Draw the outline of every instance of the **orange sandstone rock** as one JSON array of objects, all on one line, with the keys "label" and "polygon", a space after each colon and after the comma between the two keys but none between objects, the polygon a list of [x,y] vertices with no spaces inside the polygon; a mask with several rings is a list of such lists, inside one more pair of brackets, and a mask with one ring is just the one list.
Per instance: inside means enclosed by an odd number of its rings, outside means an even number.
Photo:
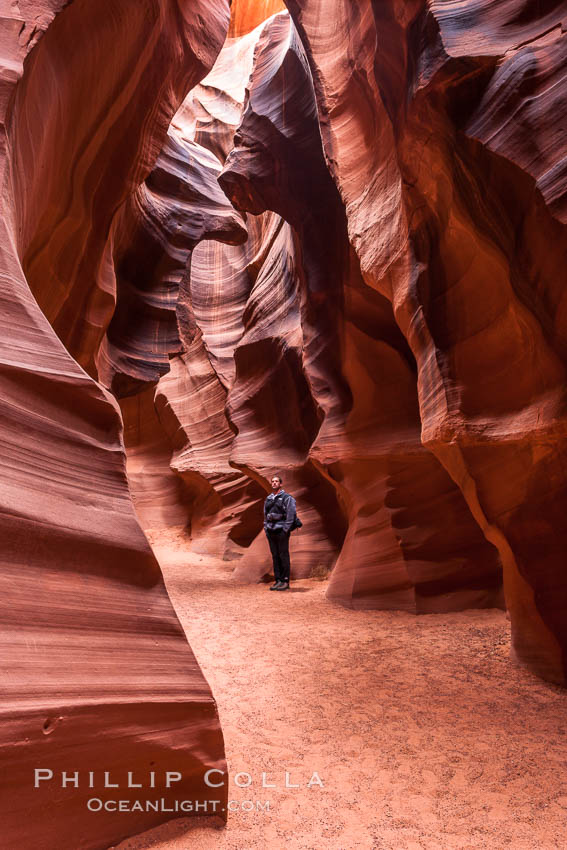
[{"label": "orange sandstone rock", "polygon": [[231,7],[231,19],[229,27],[229,37],[238,37],[246,34],[261,24],[272,15],[278,12],[285,10],[285,3],[281,0],[252,0],[233,0]]}]

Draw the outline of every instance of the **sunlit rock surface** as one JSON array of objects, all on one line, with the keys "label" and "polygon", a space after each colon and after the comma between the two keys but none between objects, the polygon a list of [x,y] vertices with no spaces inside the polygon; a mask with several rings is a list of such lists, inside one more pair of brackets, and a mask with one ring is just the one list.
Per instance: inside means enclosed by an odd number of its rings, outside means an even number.
[{"label": "sunlit rock surface", "polygon": [[[102,787],[106,770],[120,783],[120,798],[135,799],[140,792],[126,789],[127,771],[146,776],[155,767],[155,797],[209,799],[202,775],[209,766],[225,768],[223,743],[215,704],[166,594],[160,570],[137,520],[128,488],[120,411],[112,395],[88,375],[114,307],[114,271],[106,238],[114,215],[150,171],[163,144],[169,120],[188,89],[207,73],[226,35],[229,19],[228,2],[124,2],[111,9],[95,0],[45,4],[22,1],[1,6],[0,51],[2,219],[0,223],[0,290],[2,331],[0,349],[2,584],[2,698],[1,747],[2,844],[7,847],[102,848],[172,816],[162,812],[87,813],[88,771],[94,772],[98,798],[116,798],[116,789]],[[61,788],[61,770],[81,773],[79,788]],[[53,781],[34,789],[34,768],[52,769]],[[180,771],[184,778],[175,788],[166,789],[164,770]]]},{"label": "sunlit rock surface", "polygon": [[285,10],[285,3],[281,0],[232,0],[231,11],[231,20],[229,28],[229,37],[236,37],[244,35],[254,29],[275,13]]},{"label": "sunlit rock surface", "polygon": [[[288,17],[281,15],[268,24],[258,50],[246,110],[219,182],[238,208],[257,212],[265,208],[275,210],[292,223],[301,248],[301,361],[313,407],[311,429],[305,439],[307,466],[323,477],[318,487],[311,480],[312,503],[326,493],[318,506],[326,524],[345,534],[328,592],[330,597],[357,607],[400,607],[421,611],[498,603],[500,578],[495,550],[486,544],[460,493],[438,462],[420,444],[415,365],[386,299],[382,299],[362,281],[355,258],[349,254],[345,213],[323,159],[313,90],[303,50]],[[257,426],[238,427],[235,443],[234,459],[258,467],[253,447],[242,447],[247,435],[254,435],[257,449],[278,440],[278,416],[273,420],[260,440]],[[277,401],[279,388],[288,423],[291,415],[290,394],[281,376],[266,384]],[[267,404],[252,405],[248,396],[244,409],[260,412]],[[452,532],[448,535],[443,518],[452,515]],[[308,426],[307,410],[303,402],[301,421]],[[279,112],[267,105],[282,102]],[[235,393],[234,389],[228,399],[233,409]],[[256,362],[266,360],[259,350]],[[269,455],[278,457],[275,446]]]}]

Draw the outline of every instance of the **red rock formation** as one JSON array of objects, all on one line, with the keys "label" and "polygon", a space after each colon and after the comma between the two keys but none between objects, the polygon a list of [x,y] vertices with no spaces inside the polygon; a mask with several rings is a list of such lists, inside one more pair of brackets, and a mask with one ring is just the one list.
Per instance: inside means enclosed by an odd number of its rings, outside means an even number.
[{"label": "red rock formation", "polygon": [[[208,314],[218,324],[214,335],[231,354],[241,328],[239,320],[230,331],[231,322],[244,308],[245,300],[232,306],[228,282],[206,267],[202,290],[192,292],[188,282],[194,266],[198,267],[200,250],[231,252],[233,257],[248,256],[254,239],[238,249],[206,242],[193,251],[199,239],[209,237],[235,243],[242,241],[243,221],[220,190],[216,179],[238,123],[257,33],[246,38],[227,43],[211,75],[191,91],[172,122],[169,137],[186,150],[189,164],[195,150],[206,165],[183,170],[181,182],[171,174],[171,161],[162,155],[155,170],[140,194],[146,197],[156,179],[168,187],[168,194],[160,193],[157,216],[173,220],[168,230],[160,223],[158,238],[151,238],[152,221],[139,204],[129,217],[140,234],[140,241],[151,246],[152,260],[149,265],[141,252],[132,250],[130,234],[125,229],[120,240],[130,258],[128,277],[137,282],[145,278],[148,291],[156,292],[156,285],[168,294],[172,320],[155,312],[155,333],[148,333],[148,323],[130,322],[127,309],[123,313],[124,338],[134,333],[148,363],[155,358],[155,338],[164,338],[159,364],[154,364],[154,378],[172,366],[158,388],[155,407],[148,393],[122,402],[129,459],[128,470],[139,516],[146,527],[188,524],[195,548],[223,553],[233,538],[240,541],[243,533],[241,515],[247,516],[251,490],[255,492],[254,537],[262,520],[257,501],[263,490],[242,473],[229,466],[224,431],[229,433],[229,445],[234,435],[223,412],[226,393],[203,348],[195,316],[196,310],[206,331]],[[137,391],[131,377],[145,366],[134,356],[129,362],[115,358],[114,386],[128,392]],[[203,215],[203,198],[207,196],[214,201],[217,216]],[[99,368],[106,383],[113,379],[99,358]],[[177,228],[181,206],[186,209],[185,221]],[[215,299],[223,288],[223,300],[217,312]],[[186,353],[167,362],[167,356],[186,349]],[[204,186],[200,198],[194,180]],[[221,513],[226,502],[226,529]],[[242,78],[234,73],[235,64],[242,70]],[[146,379],[152,379],[151,369],[146,371]],[[211,446],[211,429],[216,429]],[[180,286],[176,317],[174,312]],[[201,301],[206,305],[201,317]]]},{"label": "red rock formation", "polygon": [[[88,798],[116,799],[116,789],[101,787],[105,769],[121,784],[119,798],[209,799],[202,775],[208,766],[224,767],[223,743],[215,704],[168,599],[158,565],[136,520],[126,479],[121,417],[116,403],[70,355],[89,368],[113,308],[112,271],[105,242],[113,215],[150,169],[161,146],[170,117],[185,92],[211,66],[228,26],[228,3],[127,2],[110,12],[95,0],[77,0],[72,4],[19,2],[2,19],[2,127],[1,162],[3,217],[0,224],[2,472],[3,694],[1,734],[2,843],[7,847],[100,848],[172,816],[163,812],[100,812],[88,819]],[[80,771],[79,787],[61,788],[61,771]],[[53,770],[53,780],[34,790],[34,768]],[[167,790],[163,771],[181,771],[184,780]],[[128,771],[146,783],[143,792],[125,788]],[[95,772],[95,788],[88,789],[86,770]],[[156,771],[155,789],[147,789],[151,769]]]},{"label": "red rock formation", "polygon": [[[93,359],[115,306],[108,275],[107,240],[110,224],[119,207],[149,173],[161,149],[171,117],[185,93],[203,77],[212,65],[226,34],[228,1],[199,1],[190,8],[182,1],[152,0],[144,15],[136,4],[121,5],[107,21],[106,38],[115,45],[124,42],[124,56],[102,74],[100,68],[109,65],[107,42],[93,37],[79,42],[76,33],[100,26],[100,5],[93,0],[81,0],[55,19],[49,30],[50,53],[43,49],[30,53],[25,75],[16,92],[11,122],[19,143],[13,152],[13,189],[21,201],[18,213],[18,247],[25,272],[38,303],[73,356],[94,375]],[[71,122],[73,130],[64,146],[61,142],[62,132]],[[129,134],[130,144],[117,144],[120,131]]]},{"label": "red rock formation", "polygon": [[[271,261],[270,236],[249,267],[249,250],[200,246],[185,296],[192,304],[191,332],[186,342],[214,384],[226,470],[236,467],[262,482],[274,466],[283,466],[301,491],[301,471],[315,474],[303,490],[304,506],[314,501],[315,481],[326,481],[335,496],[321,508],[343,527],[334,544],[341,552],[329,589],[333,598],[359,605],[400,606],[421,610],[496,602],[498,569],[493,550],[482,541],[479,526],[505,562],[517,652],[545,676],[561,681],[562,603],[554,573],[559,547],[541,564],[545,541],[557,539],[551,504],[562,484],[552,484],[543,503],[518,510],[526,489],[543,494],[543,472],[560,449],[562,385],[562,293],[557,285],[565,251],[562,217],[564,142],[552,146],[549,126],[537,106],[558,96],[563,40],[553,13],[477,3],[462,23],[460,8],[434,4],[335,6],[333,16],[308,1],[289,4],[306,43],[315,77],[326,159],[345,205],[349,236],[361,263],[362,279],[341,240],[341,207],[332,197],[316,148],[317,126],[302,69],[302,49],[283,15],[275,18],[243,45],[229,43],[217,71],[227,79],[228,58],[257,40],[252,75],[238,121],[220,86],[214,96],[216,112],[201,110],[194,129],[224,161],[233,130],[240,121],[221,182],[236,206],[249,211],[274,210],[292,224],[295,234],[278,224],[278,247]],[[174,464],[188,477],[202,464],[188,448],[196,425],[186,421]],[[292,414],[283,424],[278,414],[278,388],[286,386],[286,375],[294,376],[284,397]],[[226,514],[209,509],[202,514],[225,535]],[[213,267],[218,287],[212,314],[205,283]],[[163,411],[176,405],[175,381],[169,376]],[[244,559],[236,574],[260,575],[262,567],[250,572]],[[308,552],[311,565],[325,531]],[[329,252],[328,225],[337,229]],[[382,33],[381,51],[375,52],[376,32]],[[555,236],[543,251],[544,232]],[[231,445],[231,423],[239,430]],[[524,554],[536,550],[538,564]],[[263,358],[273,365],[267,378]]]},{"label": "red rock formation", "polygon": [[[195,266],[191,277],[192,299],[197,321],[203,329],[203,338],[219,377],[225,382],[227,415],[233,430],[228,457],[230,464],[262,483],[265,498],[269,478],[275,468],[284,473],[286,487],[294,492],[306,522],[306,534],[294,537],[294,574],[301,577],[319,569],[323,574],[332,566],[344,534],[344,526],[332,487],[313,468],[308,459],[309,448],[318,430],[320,409],[310,387],[304,364],[304,338],[301,303],[301,270],[298,266],[297,245],[290,227],[277,215],[263,214],[254,229],[250,226],[248,262],[232,262],[231,268],[241,270],[230,279],[246,297],[239,336],[231,353],[227,352],[217,328],[208,321],[206,306],[198,301],[198,294],[203,293],[207,264]],[[244,579],[259,578],[268,570],[270,563],[263,531],[238,566],[236,576]],[[262,530],[261,504],[256,505],[255,536]],[[221,275],[218,292],[221,300],[227,292],[227,276]],[[324,515],[331,507],[331,516]]]},{"label": "red rock formation", "polygon": [[[329,588],[330,597],[357,607],[405,607],[418,612],[498,603],[499,569],[494,549],[487,545],[455,485],[433,456],[421,448],[414,361],[396,325],[390,305],[360,279],[355,262],[349,262],[344,212],[322,158],[313,90],[302,49],[287,17],[281,14],[266,26],[257,48],[246,109],[219,182],[238,208],[258,213],[264,209],[274,209],[292,223],[301,247],[301,305],[297,315],[299,372],[292,372],[295,389],[287,386],[284,373],[272,369],[266,376],[265,361],[284,366],[293,349],[290,341],[280,350],[260,346],[278,335],[294,314],[291,302],[274,300],[275,287],[256,305],[258,283],[248,301],[247,314],[255,316],[255,323],[236,348],[237,380],[228,397],[230,416],[238,428],[231,459],[240,466],[261,471],[267,456],[284,468],[300,464],[312,470],[304,498],[317,505],[316,477],[336,494],[318,507],[337,531],[348,520],[346,540],[334,538],[341,551]],[[290,403],[300,388],[302,372],[307,390],[296,415]],[[314,565],[321,545],[316,535],[308,555]],[[301,440],[296,422],[311,428]],[[285,406],[285,418],[279,415],[278,390]],[[449,514],[453,522],[450,534],[444,524]],[[380,399],[388,400],[386,409],[380,412]],[[282,280],[280,270],[271,277]]]},{"label": "red rock formation", "polygon": [[[205,144],[225,165],[219,181],[236,206],[257,215],[248,219],[249,240],[239,248],[204,241],[191,252],[191,224],[185,222],[187,251],[177,257],[179,281],[185,262],[190,269],[182,280],[177,310],[179,341],[165,320],[163,355],[184,348],[158,386],[154,413],[148,396],[123,406],[131,460],[129,472],[140,516],[147,526],[178,521],[186,510],[194,549],[240,559],[234,577],[258,581],[270,567],[262,530],[261,502],[273,469],[285,472],[285,485],[295,493],[306,525],[293,544],[293,575],[325,574],[339,557],[328,592],[331,598],[356,607],[398,607],[426,611],[499,603],[500,569],[494,549],[487,545],[454,483],[433,456],[421,447],[414,360],[393,316],[389,301],[361,280],[357,259],[350,254],[343,206],[323,160],[315,96],[303,49],[287,14],[279,14],[242,39],[229,39],[210,75],[188,97],[172,123],[175,137]],[[156,280],[156,264],[170,268],[171,234],[161,230],[151,249],[154,259],[148,263],[142,250],[131,250],[131,280]],[[144,369],[144,358],[131,357],[112,384],[118,389],[133,371]],[[148,333],[146,321],[127,325],[139,338],[138,352],[160,332]],[[165,463],[164,433],[172,450],[171,467],[183,480],[175,483]],[[159,201],[173,216],[179,187]],[[138,208],[135,212],[144,242],[151,230]],[[168,159],[162,156],[163,180],[168,181]],[[451,534],[444,528],[447,515],[452,517]],[[243,75],[234,74],[237,60]]]},{"label": "red rock formation", "polygon": [[564,104],[560,80],[565,66],[564,5],[527,2],[409,3],[396,2],[351,4],[289,0],[289,6],[306,44],[315,77],[326,157],[346,207],[350,239],[358,254],[365,281],[388,298],[417,362],[422,441],[441,461],[462,492],[477,523],[498,548],[504,565],[506,598],[511,614],[516,655],[538,673],[557,682],[565,681],[565,609],[563,506],[566,479],[562,473],[565,371],[563,290],[559,285],[567,248],[563,227],[565,187],[565,134],[554,129]]}]

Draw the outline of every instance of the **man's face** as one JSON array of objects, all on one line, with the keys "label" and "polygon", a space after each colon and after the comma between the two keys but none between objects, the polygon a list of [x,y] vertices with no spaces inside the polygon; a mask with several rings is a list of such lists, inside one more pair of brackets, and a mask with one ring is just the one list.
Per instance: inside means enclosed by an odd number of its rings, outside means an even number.
[{"label": "man's face", "polygon": [[271,484],[272,490],[274,493],[278,491],[281,487],[281,480],[276,476],[274,476],[271,480]]}]

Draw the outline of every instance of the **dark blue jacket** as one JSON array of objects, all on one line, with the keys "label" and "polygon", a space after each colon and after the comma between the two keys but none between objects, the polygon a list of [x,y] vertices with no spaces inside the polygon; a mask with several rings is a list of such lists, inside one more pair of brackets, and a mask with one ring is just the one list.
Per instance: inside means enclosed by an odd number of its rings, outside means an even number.
[{"label": "dark blue jacket", "polygon": [[[279,531],[290,532],[296,513],[296,503],[294,497],[282,490],[276,494],[270,493],[266,499],[264,505],[264,531]],[[268,520],[268,514],[276,515],[278,516]]]}]

